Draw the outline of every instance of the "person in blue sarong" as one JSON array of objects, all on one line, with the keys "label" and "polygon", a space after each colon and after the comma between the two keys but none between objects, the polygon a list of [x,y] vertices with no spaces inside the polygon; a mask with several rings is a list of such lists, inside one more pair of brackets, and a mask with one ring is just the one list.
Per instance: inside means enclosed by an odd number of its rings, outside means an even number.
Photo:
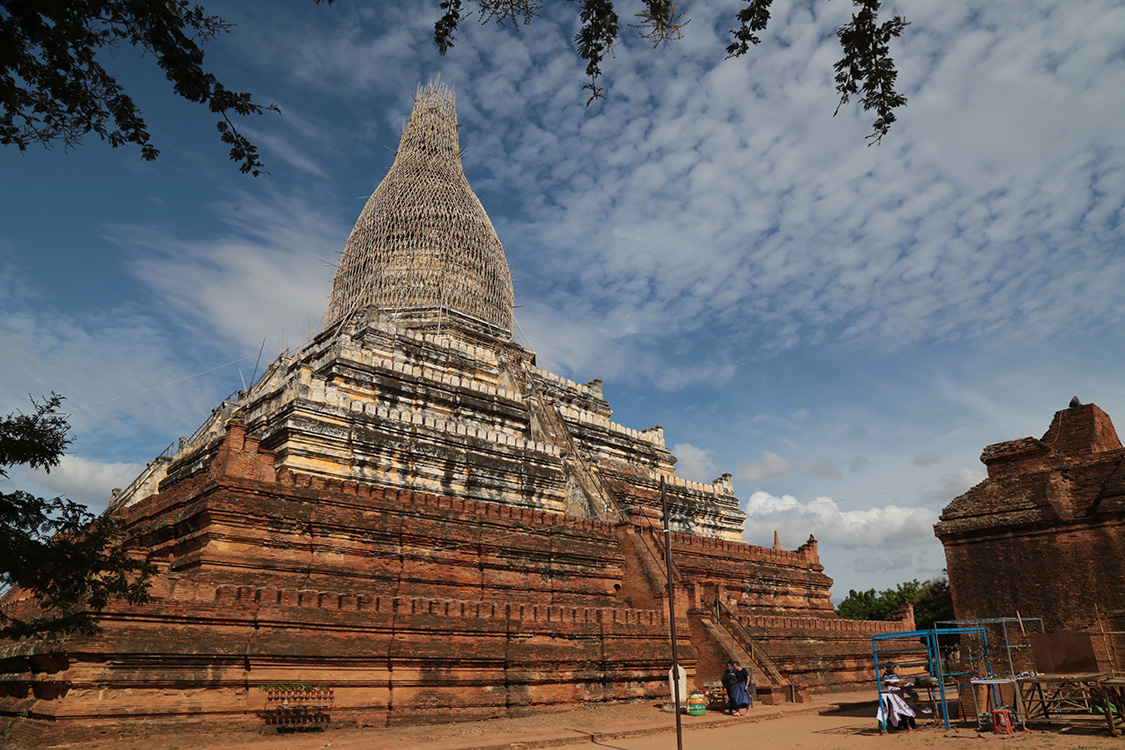
[{"label": "person in blue sarong", "polygon": [[750,674],[746,669],[742,668],[737,660],[733,662],[733,690],[730,696],[730,700],[732,708],[732,716],[737,709],[739,715],[746,715],[747,711],[751,704],[751,700],[749,691],[750,679]]},{"label": "person in blue sarong", "polygon": [[751,702],[748,689],[750,680],[749,672],[741,667],[737,661],[728,661],[726,670],[722,676],[721,681],[728,695],[729,711],[731,715],[744,715],[749,707]]},{"label": "person in blue sarong", "polygon": [[735,683],[737,679],[735,675],[734,662],[728,661],[724,672],[721,678],[721,682],[727,694],[729,714],[733,715],[736,711],[735,696]]}]

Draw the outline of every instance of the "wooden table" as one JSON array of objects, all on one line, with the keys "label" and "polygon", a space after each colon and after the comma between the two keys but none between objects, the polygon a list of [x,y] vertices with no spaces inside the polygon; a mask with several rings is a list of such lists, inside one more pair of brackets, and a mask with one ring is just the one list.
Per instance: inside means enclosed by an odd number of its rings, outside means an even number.
[{"label": "wooden table", "polygon": [[729,705],[729,699],[726,691],[721,682],[709,682],[704,684],[704,692],[708,699],[708,704],[709,708],[715,704],[720,704],[721,708],[726,709]]},{"label": "wooden table", "polygon": [[1116,677],[1110,673],[1087,673],[1083,674],[1066,674],[1036,675],[1016,678],[1029,719],[1040,719],[1049,722],[1066,714],[1089,714],[1096,703],[1101,701],[1111,735],[1119,737],[1120,731],[1116,725],[1114,712],[1109,705],[1116,707],[1118,713],[1122,712],[1121,700],[1125,695],[1125,678]]},{"label": "wooden table", "polygon": [[[708,699],[709,708],[715,704],[720,704],[722,709],[727,709],[729,706],[729,697],[725,688],[720,681],[704,683],[704,692]],[[752,681],[748,691],[750,699],[750,708],[754,707],[756,700],[756,686]]]},{"label": "wooden table", "polygon": [[1115,715],[1125,724],[1125,677],[1113,676],[1100,681],[1092,688],[1092,692],[1102,699],[1102,706],[1109,726],[1109,730],[1112,736],[1121,736],[1121,730],[1116,727]]}]

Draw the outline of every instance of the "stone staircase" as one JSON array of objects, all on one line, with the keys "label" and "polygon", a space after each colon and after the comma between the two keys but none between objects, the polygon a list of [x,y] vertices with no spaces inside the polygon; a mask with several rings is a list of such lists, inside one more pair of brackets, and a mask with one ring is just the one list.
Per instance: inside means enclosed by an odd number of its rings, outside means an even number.
[{"label": "stone staircase", "polygon": [[751,669],[758,702],[773,705],[788,702],[798,703],[808,701],[800,686],[789,679],[765,649],[734,616],[732,612],[719,602],[714,602],[714,609],[692,612],[693,640],[696,633],[712,644],[710,659],[706,658],[701,648],[700,666],[720,675],[728,659],[734,659]]},{"label": "stone staircase", "polygon": [[510,377],[526,395],[531,415],[531,429],[533,439],[558,446],[567,478],[567,497],[566,512],[570,515],[591,518],[614,523],[626,520],[625,515],[614,500],[611,493],[603,484],[581,454],[557,406],[537,385],[525,362],[516,365],[504,362],[503,367]]}]

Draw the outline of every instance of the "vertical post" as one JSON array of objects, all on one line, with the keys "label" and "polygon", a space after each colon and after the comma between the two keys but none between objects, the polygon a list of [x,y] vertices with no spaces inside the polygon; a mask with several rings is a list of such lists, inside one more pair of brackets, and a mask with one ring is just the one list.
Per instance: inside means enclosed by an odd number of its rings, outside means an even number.
[{"label": "vertical post", "polygon": [[1106,627],[1097,603],[1095,603],[1095,615],[1101,630],[1103,641],[1103,645],[1111,671],[1116,671],[1115,654],[1111,647],[1107,634]]},{"label": "vertical post", "polygon": [[672,658],[673,688],[673,695],[676,720],[677,746],[678,750],[683,750],[680,708],[679,673],[674,602],[674,589],[672,568],[670,517],[668,511],[665,482],[665,478],[661,475],[660,484],[664,532],[665,560],[666,564],[668,609],[670,626]]}]

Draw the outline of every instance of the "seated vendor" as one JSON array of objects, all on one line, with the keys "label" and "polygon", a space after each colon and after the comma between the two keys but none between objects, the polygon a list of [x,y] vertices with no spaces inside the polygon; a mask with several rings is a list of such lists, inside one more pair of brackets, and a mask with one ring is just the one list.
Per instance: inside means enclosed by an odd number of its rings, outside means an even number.
[{"label": "seated vendor", "polygon": [[902,690],[903,684],[897,673],[894,665],[888,665],[884,671],[881,680],[880,702],[877,716],[881,729],[905,729],[910,732],[915,726],[915,711],[906,703]]},{"label": "seated vendor", "polygon": [[880,722],[888,729],[904,729],[911,730],[916,726],[915,719],[918,712],[928,715],[932,713],[931,707],[921,704],[918,693],[914,688],[914,678],[909,676],[903,677],[899,676],[894,665],[888,665],[884,671],[880,681],[880,705],[878,715]]},{"label": "seated vendor", "polygon": [[913,678],[908,677],[904,679],[897,674],[895,665],[887,665],[882,678],[882,689],[892,691],[901,691],[904,696],[908,700],[913,700],[918,698],[917,691],[913,689],[914,685]]}]

